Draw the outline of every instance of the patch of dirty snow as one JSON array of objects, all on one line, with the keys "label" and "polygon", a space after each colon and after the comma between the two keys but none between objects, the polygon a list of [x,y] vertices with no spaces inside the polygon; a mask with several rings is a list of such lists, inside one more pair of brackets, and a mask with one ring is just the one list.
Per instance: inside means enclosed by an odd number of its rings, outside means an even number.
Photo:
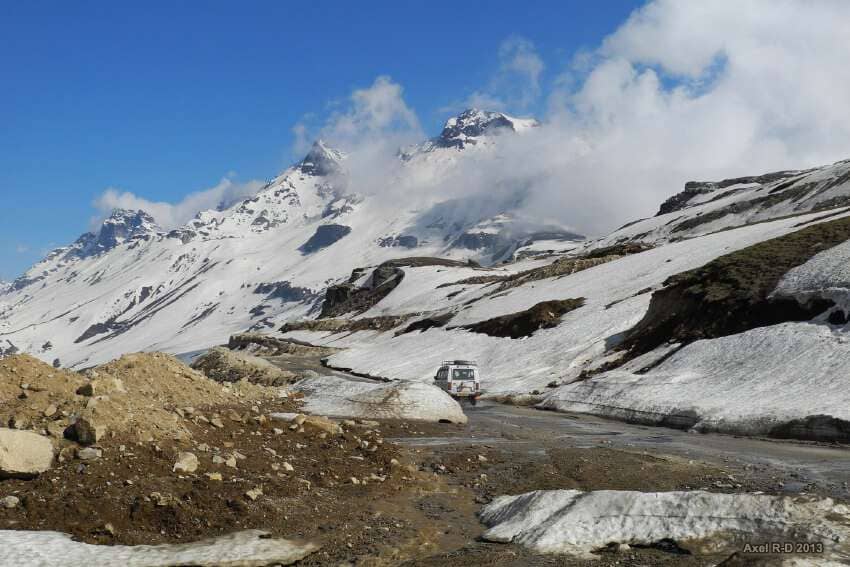
[{"label": "patch of dirty snow", "polygon": [[824,325],[801,322],[794,322],[758,328],[739,334],[691,343],[645,373],[637,373],[637,365],[631,365],[604,373],[587,380],[557,387],[538,406],[549,409],[597,414],[632,421],[730,433],[765,435],[784,423],[813,416],[830,416],[838,420],[850,421],[850,394],[847,387],[846,363],[850,355],[850,340],[841,332]]},{"label": "patch of dirty snow", "polygon": [[268,538],[266,532],[254,530],[243,531],[212,539],[183,544],[123,546],[92,545],[73,541],[69,535],[50,531],[28,531],[0,530],[0,563],[20,567],[45,567],[59,565],[85,565],[91,567],[153,567],[179,565],[249,567],[276,564],[289,565],[307,556],[318,548],[315,544]]},{"label": "patch of dirty snow", "polygon": [[514,496],[501,496],[482,509],[481,520],[490,528],[483,536],[488,541],[518,543],[541,553],[560,553],[591,557],[593,552],[613,543],[649,545],[665,540],[672,540],[695,555],[740,552],[746,544],[780,541],[806,542],[824,545],[824,552],[818,559],[850,559],[848,548],[850,508],[827,499],[779,497],[760,494],[718,494],[701,491],[686,491],[651,493],[632,491],[608,491],[551,490],[531,492]]},{"label": "patch of dirty snow", "polygon": [[356,381],[333,376],[308,378],[296,383],[290,390],[304,393],[304,410],[308,413],[340,417],[375,419],[401,419],[439,422],[466,423],[467,418],[457,401],[435,386],[419,382],[401,381],[378,383],[367,381]]}]

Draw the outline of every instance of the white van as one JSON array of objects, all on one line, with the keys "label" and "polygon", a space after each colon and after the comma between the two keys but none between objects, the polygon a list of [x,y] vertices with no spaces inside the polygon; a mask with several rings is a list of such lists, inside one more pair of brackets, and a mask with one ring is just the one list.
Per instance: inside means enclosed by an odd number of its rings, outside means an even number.
[{"label": "white van", "polygon": [[435,375],[435,385],[454,397],[469,400],[474,406],[480,394],[480,376],[478,366],[474,361],[458,360],[442,361]]}]

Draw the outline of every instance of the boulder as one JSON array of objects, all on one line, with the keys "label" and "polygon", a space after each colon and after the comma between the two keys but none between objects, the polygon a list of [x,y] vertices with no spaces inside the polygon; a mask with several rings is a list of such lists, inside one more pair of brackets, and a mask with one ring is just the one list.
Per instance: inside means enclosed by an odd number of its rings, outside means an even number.
[{"label": "boulder", "polygon": [[105,437],[107,430],[106,426],[97,422],[93,417],[87,416],[80,416],[75,422],[71,428],[71,437],[83,445],[89,445],[97,443]]},{"label": "boulder", "polygon": [[53,445],[48,438],[32,432],[0,428],[0,478],[32,478],[45,471],[51,467],[53,459]]},{"label": "boulder", "polygon": [[173,466],[173,472],[182,473],[192,473],[197,470],[199,463],[198,458],[193,453],[187,452],[180,452],[178,455],[177,460]]},{"label": "boulder", "polygon": [[8,509],[13,509],[17,507],[20,503],[20,499],[14,495],[10,495],[0,499],[0,507]]},{"label": "boulder", "polygon": [[314,416],[310,415],[305,418],[302,425],[305,429],[310,429],[321,432],[327,433],[330,435],[342,435],[342,429],[338,423],[325,417],[319,416]]},{"label": "boulder", "polygon": [[96,378],[77,389],[76,394],[91,397],[104,395],[112,393],[127,393],[123,383],[119,378],[107,377],[105,378]]},{"label": "boulder", "polygon": [[86,447],[84,448],[80,448],[76,451],[76,455],[78,459],[86,461],[99,459],[102,455],[102,450],[97,448],[91,447]]}]

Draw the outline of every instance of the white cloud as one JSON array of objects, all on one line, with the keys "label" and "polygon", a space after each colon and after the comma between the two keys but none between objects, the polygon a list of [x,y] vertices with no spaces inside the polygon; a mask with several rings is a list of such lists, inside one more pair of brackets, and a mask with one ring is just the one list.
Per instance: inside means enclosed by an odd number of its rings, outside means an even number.
[{"label": "white cloud", "polygon": [[415,112],[408,106],[403,97],[403,88],[387,76],[378,76],[371,86],[354,90],[348,99],[344,109],[332,112],[322,126],[316,130],[308,127],[310,115],[292,128],[295,139],[294,146],[303,154],[308,149],[313,140],[320,138],[332,145],[345,151],[371,144],[390,145],[407,143],[420,140],[424,135]]},{"label": "white cloud", "polygon": [[545,68],[545,64],[531,41],[521,36],[511,36],[501,43],[498,50],[498,69],[485,87],[474,92],[461,103],[449,106],[456,111],[460,107],[523,112],[539,99],[541,92],[541,76]]},{"label": "white cloud", "polygon": [[[817,165],[850,156],[850,67],[846,63],[850,50],[850,3],[841,1],[799,2],[768,0],[698,2],[657,0],[638,10],[595,49],[584,50],[559,66],[563,73],[546,87],[543,78],[546,67],[530,40],[512,36],[500,46],[496,75],[467,101],[484,107],[521,109],[546,100],[545,124],[520,137],[503,136],[495,157],[479,156],[437,178],[398,180],[396,148],[425,138],[414,110],[404,100],[403,86],[382,75],[369,86],[355,90],[324,122],[312,129],[310,116],[292,129],[301,156],[317,136],[352,154],[347,163],[351,190],[399,197],[386,200],[389,206],[408,206],[417,196],[464,198],[482,210],[516,192],[523,192],[527,216],[542,221],[556,220],[587,234],[601,234],[629,220],[654,214],[662,200],[681,189],[686,180],[720,178]],[[116,206],[147,209],[165,226],[182,223],[199,210],[216,206],[226,192],[249,195],[260,183],[239,185],[228,178],[216,187],[188,197],[178,204],[155,203],[112,189],[97,201],[102,212]]]},{"label": "white cloud", "polygon": [[241,199],[254,196],[265,183],[257,180],[242,182],[235,181],[233,174],[229,174],[213,187],[189,194],[178,203],[156,202],[138,196],[133,193],[115,188],[109,188],[94,201],[93,205],[98,210],[98,215],[92,218],[92,228],[94,228],[116,208],[135,210],[141,209],[151,215],[162,228],[168,229],[180,226],[195,216],[198,212],[216,208],[221,205],[227,206]]},{"label": "white cloud", "polygon": [[15,252],[19,254],[25,254],[29,252],[30,251],[30,247],[26,245],[22,244],[16,244],[15,247]]},{"label": "white cloud", "polygon": [[[564,65],[565,72],[546,95],[549,107],[542,126],[519,139],[505,138],[497,157],[454,174],[469,181],[456,184],[468,194],[486,195],[495,185],[521,187],[526,193],[526,213],[540,219],[555,215],[564,223],[589,234],[601,234],[629,220],[654,214],[662,200],[680,190],[686,180],[722,178],[819,165],[850,157],[850,67],[845,63],[850,55],[850,2],[805,3],[775,0],[691,2],[659,0],[639,9],[596,50],[583,52]],[[513,86],[533,93],[540,85],[538,75],[528,72],[525,86]],[[511,91],[484,90],[492,100],[507,100]]]}]

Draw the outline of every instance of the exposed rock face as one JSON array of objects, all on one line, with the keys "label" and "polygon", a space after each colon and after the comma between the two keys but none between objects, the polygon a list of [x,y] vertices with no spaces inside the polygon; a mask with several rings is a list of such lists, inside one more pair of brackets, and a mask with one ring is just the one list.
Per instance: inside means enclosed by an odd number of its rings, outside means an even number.
[{"label": "exposed rock face", "polygon": [[387,262],[378,266],[372,273],[371,277],[363,287],[358,287],[348,282],[332,286],[327,289],[320,318],[336,317],[351,312],[364,312],[379,302],[401,283],[405,273],[391,262]]},{"label": "exposed rock face", "polygon": [[530,125],[537,125],[536,121],[520,121],[499,112],[485,111],[474,109],[468,109],[457,116],[449,119],[446,123],[441,133],[434,141],[435,146],[444,148],[453,147],[461,149],[470,143],[474,144],[478,138],[495,133],[500,130],[504,130],[516,132],[526,123]]},{"label": "exposed rock face", "polygon": [[798,175],[802,171],[779,171],[756,176],[750,176],[728,179],[717,182],[695,181],[690,181],[686,183],[683,191],[669,198],[662,203],[656,216],[680,210],[688,206],[688,202],[696,196],[714,192],[736,185],[749,184],[763,184]]},{"label": "exposed rock face", "polygon": [[327,176],[339,173],[341,170],[341,162],[343,155],[339,152],[326,146],[322,140],[317,140],[313,145],[310,151],[298,166],[301,172],[308,175]]},{"label": "exposed rock face", "polygon": [[348,226],[333,224],[319,226],[313,236],[298,249],[302,254],[307,255],[330,246],[350,233],[352,229]]},{"label": "exposed rock face", "polygon": [[0,478],[31,478],[50,469],[53,459],[53,447],[51,441],[47,438],[32,432],[0,428]]}]

